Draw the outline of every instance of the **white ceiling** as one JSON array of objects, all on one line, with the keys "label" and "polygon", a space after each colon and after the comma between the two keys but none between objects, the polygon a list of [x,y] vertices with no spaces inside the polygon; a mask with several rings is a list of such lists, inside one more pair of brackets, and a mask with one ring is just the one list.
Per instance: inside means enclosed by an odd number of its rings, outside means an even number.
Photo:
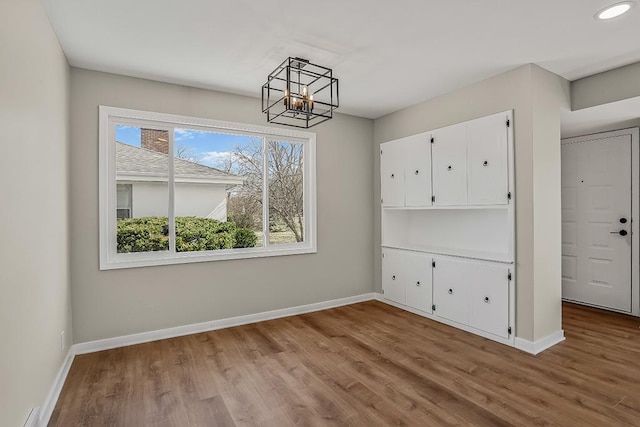
[{"label": "white ceiling", "polygon": [[618,0],[397,0],[393,1],[343,0],[43,0],[51,21],[71,65],[86,68],[258,97],[267,75],[288,56],[299,56],[332,68],[340,81],[340,112],[371,118],[375,118],[527,63],[535,63],[570,80],[600,72],[640,60],[640,4],[621,17],[605,22],[595,20],[593,16],[599,9]]}]

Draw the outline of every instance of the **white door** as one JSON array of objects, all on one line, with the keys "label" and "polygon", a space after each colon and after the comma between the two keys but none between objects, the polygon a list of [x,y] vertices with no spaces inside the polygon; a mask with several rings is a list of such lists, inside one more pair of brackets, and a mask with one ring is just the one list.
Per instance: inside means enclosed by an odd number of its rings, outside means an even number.
[{"label": "white door", "polygon": [[432,257],[418,253],[406,252],[404,262],[406,274],[405,278],[406,290],[406,305],[428,313],[432,313]]},{"label": "white door", "polygon": [[433,297],[436,315],[466,325],[469,321],[470,303],[469,286],[474,280],[470,271],[468,262],[449,259],[438,259],[435,260],[435,267],[433,270]]},{"label": "white door", "polygon": [[470,291],[471,301],[471,310],[469,320],[469,325],[473,327],[504,338],[508,338],[509,318],[509,281],[508,276],[509,272],[508,267],[491,264],[478,264],[470,266],[473,270],[473,280]]},{"label": "white door", "polygon": [[434,143],[432,145],[433,175],[433,194],[435,198],[435,205],[467,205],[467,162],[466,124],[459,124],[437,130],[433,132]]},{"label": "white door", "polygon": [[467,125],[467,139],[468,191],[468,205],[485,205],[508,204],[508,128],[506,124],[507,116],[501,113],[471,121]]},{"label": "white door", "polygon": [[432,204],[431,197],[431,151],[430,142],[427,136],[419,135],[403,140],[405,161],[405,202],[406,206],[429,206]]},{"label": "white door", "polygon": [[594,136],[562,144],[562,294],[564,299],[616,310],[631,312],[631,169],[631,135],[610,137]]},{"label": "white door", "polygon": [[402,304],[405,304],[405,286],[403,258],[403,252],[386,248],[383,252],[382,267],[382,284],[385,298],[392,301]]},{"label": "white door", "polygon": [[404,206],[405,199],[404,186],[404,166],[403,145],[398,141],[394,141],[385,144],[381,144],[380,169],[381,173],[381,189],[382,205],[394,207]]}]

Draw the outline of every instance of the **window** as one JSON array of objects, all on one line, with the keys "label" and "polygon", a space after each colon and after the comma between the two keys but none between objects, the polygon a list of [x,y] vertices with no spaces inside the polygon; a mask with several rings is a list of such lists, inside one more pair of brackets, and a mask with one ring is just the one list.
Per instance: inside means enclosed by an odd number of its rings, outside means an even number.
[{"label": "window", "polygon": [[315,133],[299,131],[100,106],[100,269],[108,269],[316,252],[315,195]]}]

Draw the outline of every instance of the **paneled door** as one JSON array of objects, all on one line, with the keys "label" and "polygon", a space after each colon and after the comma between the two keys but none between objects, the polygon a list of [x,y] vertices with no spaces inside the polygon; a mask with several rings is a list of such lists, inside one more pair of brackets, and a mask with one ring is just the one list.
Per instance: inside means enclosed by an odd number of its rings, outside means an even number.
[{"label": "paneled door", "polygon": [[632,231],[631,216],[632,175],[631,136],[627,135],[609,137],[594,135],[562,143],[562,297],[568,300],[620,311],[631,312],[632,293],[631,282],[631,235]]},{"label": "paneled door", "polygon": [[435,198],[435,205],[467,205],[467,158],[466,125],[464,123],[443,128],[433,132],[434,143],[432,149],[433,194]]}]

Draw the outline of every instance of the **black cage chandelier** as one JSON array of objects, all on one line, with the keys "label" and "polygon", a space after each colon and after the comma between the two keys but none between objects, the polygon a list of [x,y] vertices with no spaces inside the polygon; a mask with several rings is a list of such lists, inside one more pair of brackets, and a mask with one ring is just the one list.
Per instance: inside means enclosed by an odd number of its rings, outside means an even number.
[{"label": "black cage chandelier", "polygon": [[289,57],[270,74],[267,81],[262,87],[262,111],[267,114],[267,122],[302,128],[309,128],[333,118],[333,112],[339,105],[338,79],[333,77],[331,69],[311,63],[305,59]]}]

